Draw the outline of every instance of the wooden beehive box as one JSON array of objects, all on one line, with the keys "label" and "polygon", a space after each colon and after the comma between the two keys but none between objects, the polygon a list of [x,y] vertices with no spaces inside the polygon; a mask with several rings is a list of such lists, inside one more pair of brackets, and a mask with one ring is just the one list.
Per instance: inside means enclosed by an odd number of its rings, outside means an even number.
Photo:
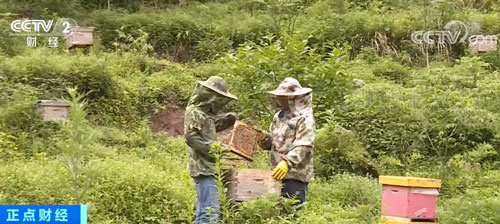
[{"label": "wooden beehive box", "polygon": [[469,171],[480,171],[481,169],[481,164],[479,163],[472,163],[468,162],[464,164],[464,170]]},{"label": "wooden beehive box", "polygon": [[248,126],[241,122],[236,121],[231,132],[229,140],[228,145],[231,151],[232,152],[252,162],[254,153],[258,146],[259,137],[260,133],[256,130]]},{"label": "wooden beehive box", "polygon": [[66,103],[62,101],[54,100],[39,100],[38,103],[38,108],[42,115],[43,120],[46,121],[50,121],[67,120],[68,116],[69,105]]},{"label": "wooden beehive box", "polygon": [[242,158],[236,155],[224,154],[221,158],[222,167],[225,172],[230,172],[231,169],[236,167],[240,167],[245,164],[245,160]]},{"label": "wooden beehive box", "polygon": [[93,46],[93,33],[94,27],[72,27],[70,33],[64,37],[65,41],[65,44],[68,49],[79,47],[88,47]]},{"label": "wooden beehive box", "polygon": [[486,39],[486,38],[482,36],[477,36],[479,37],[475,37],[470,41],[472,42],[469,46],[470,49],[472,53],[476,54],[480,52],[490,52],[497,51],[498,49],[498,38],[493,38],[489,37],[489,39]]},{"label": "wooden beehive box", "polygon": [[273,171],[269,170],[252,169],[248,169],[232,168],[228,174],[227,179],[228,182],[227,187],[228,189],[227,194],[229,199],[234,202],[239,202],[246,201],[259,198],[268,195],[279,195],[281,191],[281,181],[274,180],[271,175]]}]

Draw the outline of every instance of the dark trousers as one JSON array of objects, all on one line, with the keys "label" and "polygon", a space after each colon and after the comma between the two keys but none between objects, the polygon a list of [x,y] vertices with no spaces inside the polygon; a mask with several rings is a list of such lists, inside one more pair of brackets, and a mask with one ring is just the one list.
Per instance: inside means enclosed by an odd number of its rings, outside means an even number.
[{"label": "dark trousers", "polygon": [[213,176],[199,176],[193,179],[196,185],[196,190],[197,202],[195,224],[201,224],[216,223],[219,217],[220,210],[218,190]]},{"label": "dark trousers", "polygon": [[282,186],[281,195],[284,197],[288,198],[292,198],[296,197],[299,201],[298,205],[299,204],[301,204],[305,202],[308,189],[308,183],[302,182],[297,180],[289,179],[284,179],[286,180],[282,180]]}]

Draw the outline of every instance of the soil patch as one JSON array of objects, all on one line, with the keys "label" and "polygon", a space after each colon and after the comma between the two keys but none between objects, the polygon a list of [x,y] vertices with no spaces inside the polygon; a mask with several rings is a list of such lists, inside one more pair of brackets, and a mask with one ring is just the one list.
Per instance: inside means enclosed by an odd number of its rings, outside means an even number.
[{"label": "soil patch", "polygon": [[185,109],[177,106],[166,109],[160,111],[151,118],[152,125],[152,130],[156,133],[160,132],[164,132],[168,134],[168,136],[175,137],[184,135],[184,117]]}]

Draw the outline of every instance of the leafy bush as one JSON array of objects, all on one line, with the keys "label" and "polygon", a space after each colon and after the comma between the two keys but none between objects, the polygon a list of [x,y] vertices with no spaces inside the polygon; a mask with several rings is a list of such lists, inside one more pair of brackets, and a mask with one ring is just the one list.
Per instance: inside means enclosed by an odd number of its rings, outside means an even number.
[{"label": "leafy bush", "polygon": [[438,201],[438,216],[441,222],[453,224],[457,223],[468,223],[473,224],[478,223],[498,223],[500,220],[500,216],[497,211],[500,209],[500,193],[498,187],[500,178],[500,173],[496,170],[481,172],[465,172],[463,170],[457,176],[448,180],[446,186],[445,197]]},{"label": "leafy bush", "polygon": [[8,35],[12,32],[10,28],[11,18],[12,17],[8,17],[4,18],[0,19],[0,55],[2,54],[11,55],[9,56],[15,55],[22,52],[23,50],[26,46],[22,46],[23,43],[22,42],[23,39],[21,38],[10,36]]},{"label": "leafy bush", "polygon": [[29,157],[38,153],[42,152],[54,155],[55,153],[54,141],[57,141],[57,134],[60,128],[57,124],[50,122],[43,122],[40,114],[37,109],[37,101],[42,92],[38,89],[28,85],[18,83],[14,84],[0,80],[0,133],[7,134],[9,141],[17,147],[14,152],[11,147],[4,148],[4,153],[8,152],[4,158],[8,160],[14,157]]},{"label": "leafy bush", "polygon": [[0,82],[0,130],[6,131],[14,134],[18,134],[21,132],[32,132],[36,130],[37,125],[40,125],[40,117],[36,110],[36,101],[40,94],[39,90],[31,86],[20,84],[15,84],[13,85],[7,82]]},{"label": "leafy bush", "polygon": [[83,13],[79,10],[82,9],[80,5],[80,1],[76,0],[11,0],[6,0],[4,4],[5,4],[8,11],[21,14],[21,17],[28,18],[28,17],[33,18],[47,19],[51,17],[57,16],[79,18]]},{"label": "leafy bush", "polygon": [[137,11],[143,7],[147,7],[149,6],[157,8],[155,9],[163,8],[179,4],[184,1],[180,0],[144,0],[139,2],[132,0],[115,0],[111,2],[106,0],[87,0],[82,5],[89,9],[107,9],[109,4],[109,8],[114,9],[124,9],[130,12]]},{"label": "leafy bush", "polygon": [[331,123],[317,131],[315,146],[315,173],[320,177],[326,178],[331,176],[345,172],[356,173],[362,175],[369,173],[375,176],[379,176],[371,159],[370,155],[359,141],[354,133],[343,128],[334,123]]},{"label": "leafy bush", "polygon": [[[94,157],[88,161],[88,165],[94,170],[101,170],[82,202],[89,206],[89,221],[93,223],[113,222],[128,223],[141,223],[190,222],[193,216],[194,201],[195,195],[193,183],[186,170],[171,172],[181,164],[185,164],[185,159],[176,158],[170,152],[167,157],[164,152],[157,152],[150,157],[140,158],[134,154],[116,154],[103,158]],[[37,157],[32,161],[19,160],[8,163],[3,163],[0,167],[0,176],[6,180],[0,184],[3,190],[0,194],[0,203],[5,204],[71,204],[75,202],[74,190],[70,177],[65,170],[64,164],[41,155]],[[169,147],[185,149],[183,141],[175,141],[168,143]],[[90,172],[82,172],[82,178],[87,178]]]},{"label": "leafy bush", "polygon": [[489,64],[491,69],[494,70],[500,70],[500,52],[490,52],[492,53],[488,53],[481,55],[481,59],[485,62]]},{"label": "leafy bush", "polygon": [[[134,156],[126,155],[122,155],[119,160],[108,158],[101,161],[97,161],[93,164],[97,169],[104,170],[95,182],[95,186],[89,194],[88,201],[96,206],[91,211],[96,212],[89,214],[89,219],[98,221],[101,220],[112,220],[123,223],[138,223],[189,222],[193,216],[194,201],[195,197],[193,184],[186,172],[177,173],[173,173],[168,170],[161,170]],[[155,169],[157,172],[150,172]]]},{"label": "leafy bush", "polygon": [[196,47],[197,54],[199,59],[202,60],[211,61],[221,56],[227,51],[232,48],[233,41],[230,40],[229,37],[222,36],[210,34],[209,33],[210,37],[203,39],[199,41]]},{"label": "leafy bush", "polygon": [[[17,83],[21,85],[34,88],[19,91],[18,97],[25,97],[22,102],[27,101],[34,109],[36,99],[43,99],[60,98],[64,96],[66,87],[77,87],[80,92],[88,94],[90,119],[99,123],[111,123],[120,124],[135,123],[141,120],[138,116],[149,115],[160,109],[163,103],[176,101],[180,104],[184,104],[189,97],[194,81],[193,75],[189,69],[165,60],[159,60],[143,55],[136,55],[126,52],[122,54],[114,53],[110,54],[70,57],[45,49],[38,49],[25,54],[9,58],[1,62],[0,74],[6,84],[1,88],[9,88],[7,83]],[[28,97],[19,95],[19,94],[31,95]],[[11,94],[7,90],[4,94]]]},{"label": "leafy bush", "polygon": [[300,216],[298,223],[347,223],[351,224],[360,223],[365,223],[367,224],[376,223],[380,215],[380,201],[381,189],[377,182],[365,177],[355,176],[347,174],[333,176],[332,180],[324,181],[316,181],[309,185],[309,191],[308,200],[305,211]]},{"label": "leafy bush", "polygon": [[69,177],[65,171],[63,164],[56,160],[50,160],[43,156],[31,162],[22,160],[18,160],[8,163],[2,163],[0,170],[0,176],[5,180],[10,180],[0,183],[2,190],[0,194],[0,203],[5,204],[59,204],[72,203],[73,193]]},{"label": "leafy bush", "polygon": [[293,206],[294,200],[274,197],[268,197],[266,198],[258,199],[245,202],[242,203],[237,206],[235,214],[231,214],[231,217],[229,223],[245,223],[249,224],[258,223],[262,224],[273,223],[295,223],[296,218],[294,213],[296,213],[297,208]]},{"label": "leafy bush", "polygon": [[2,132],[0,132],[0,157],[5,160],[11,160],[15,159],[15,157],[19,156],[16,154],[20,153],[18,151],[19,146],[16,143],[16,137]]},{"label": "leafy bush", "polygon": [[245,12],[236,12],[226,5],[216,4],[209,4],[205,5],[198,5],[187,7],[191,9],[187,13],[183,11],[175,9],[169,10],[169,13],[163,14],[139,13],[128,15],[115,12],[103,11],[95,11],[92,16],[94,25],[100,28],[97,34],[106,48],[113,49],[112,44],[122,42],[116,34],[115,30],[123,29],[122,31],[134,37],[140,36],[139,29],[149,35],[149,44],[151,44],[158,55],[171,57],[179,61],[186,61],[194,58],[202,61],[214,58],[218,54],[222,54],[230,48],[235,47],[249,40],[256,41],[267,33],[272,31],[272,24],[268,15],[263,15],[259,17],[253,16]]},{"label": "leafy bush", "polygon": [[[119,30],[134,37],[138,37],[143,32],[149,34],[149,42],[153,47],[155,51],[161,55],[168,55],[175,51],[179,47],[185,47],[189,51],[193,49],[197,42],[201,40],[206,32],[204,26],[184,15],[178,13],[158,14],[151,15],[150,13],[136,14],[125,16],[118,13],[105,11],[99,11],[93,14],[94,20],[94,25],[100,27],[100,31],[97,33],[100,37],[104,46],[111,49],[113,43],[120,43],[125,40],[116,35],[115,30]],[[190,51],[186,53],[192,54]]]},{"label": "leafy bush", "polygon": [[[317,180],[309,184],[308,202],[297,209],[290,206],[290,201],[272,197],[242,203],[223,215],[227,223],[376,223],[380,214],[380,185],[373,179],[345,173],[365,174],[374,171],[383,174],[440,178],[444,182],[438,202],[438,218],[444,223],[499,223],[498,211],[500,207],[498,198],[500,141],[500,84],[497,52],[450,61],[463,55],[465,46],[458,45],[427,50],[409,40],[410,33],[416,30],[441,30],[445,22],[456,19],[479,25],[475,31],[487,34],[499,33],[498,7],[490,1],[401,1],[397,0],[357,1],[223,1],[200,3],[205,1],[148,0],[132,2],[128,0],[111,1],[111,10],[89,11],[96,8],[107,8],[107,1],[22,0],[0,3],[0,11],[20,14],[24,17],[45,19],[68,15],[82,18],[82,24],[96,25],[96,47],[91,54],[70,57],[64,49],[27,49],[21,39],[8,37],[10,21],[18,16],[6,13],[0,23],[0,67],[0,161],[0,204],[69,204],[81,197],[74,194],[75,180],[66,171],[58,148],[77,149],[89,132],[95,134],[89,155],[80,162],[91,169],[83,169],[75,186],[85,186],[85,180],[94,179],[93,185],[81,201],[89,206],[89,221],[93,223],[193,223],[195,204],[194,183],[186,171],[187,147],[182,138],[170,138],[152,133],[149,122],[151,114],[168,107],[185,105],[196,79],[204,79],[211,75],[223,75],[240,99],[231,106],[256,125],[267,126],[274,112],[267,101],[266,92],[276,87],[287,76],[298,78],[302,85],[313,88],[315,117],[318,126],[315,164]],[[36,111],[36,99],[64,97],[66,88],[75,86],[88,96],[88,123],[82,129],[42,121]],[[248,168],[269,168],[269,154],[262,151]],[[426,69],[406,66],[426,63],[426,55],[432,61]],[[185,62],[195,59],[195,64],[178,64],[152,55]],[[178,3],[180,7],[158,10]],[[446,63],[431,63],[442,59]],[[280,29],[289,36],[279,34]]]},{"label": "leafy bush", "polygon": [[43,90],[43,97],[52,98],[61,98],[65,92],[66,86],[76,86],[84,93],[92,91],[89,95],[89,98],[94,99],[101,97],[109,97],[115,93],[117,87],[108,70],[103,59],[99,57],[75,57],[69,58],[65,55],[59,54],[49,49],[37,49],[25,54],[13,57],[3,61],[0,72],[9,82],[16,83],[21,83],[33,86]]},{"label": "leafy bush", "polygon": [[497,212],[500,207],[500,200],[498,196],[498,191],[489,198],[484,198],[484,192],[474,192],[469,195],[463,197],[459,197],[451,200],[447,200],[445,207],[450,210],[440,213],[441,221],[447,223],[452,224],[465,223],[469,224],[490,223],[492,224],[500,222],[500,217]]},{"label": "leafy bush", "polygon": [[497,79],[485,70],[483,63],[474,58],[463,58],[460,63],[451,68],[447,68],[440,66],[431,69],[429,73],[423,71],[415,74],[405,88],[399,85],[380,82],[373,84],[368,84],[346,97],[346,106],[343,113],[339,113],[339,121],[343,126],[356,132],[367,149],[373,157],[390,156],[400,161],[403,166],[409,166],[412,155],[431,156],[437,156],[443,168],[451,156],[467,151],[484,142],[493,142],[498,129],[496,112],[490,109],[477,94],[496,98],[496,87],[480,89],[476,86],[482,86]]},{"label": "leafy bush", "polygon": [[[23,84],[28,86],[35,87],[39,94],[32,98],[34,107],[35,99],[51,99],[64,97],[66,93],[66,87],[75,87],[82,93],[87,93],[89,102],[89,113],[92,115],[97,114],[101,114],[102,110],[108,112],[106,104],[100,102],[115,103],[112,107],[117,108],[124,104],[117,104],[118,99],[126,99],[123,89],[111,73],[108,65],[104,57],[97,56],[79,57],[69,57],[51,50],[40,48],[8,59],[1,62],[0,70],[0,74],[5,77],[8,82]],[[124,116],[129,110],[122,106],[120,110],[112,111],[117,115]],[[97,120],[102,122],[107,120],[105,116],[99,116]]]},{"label": "leafy bush", "polygon": [[[327,59],[317,53],[314,48],[307,47],[307,41],[301,41],[285,36],[274,43],[274,37],[269,36],[261,40],[261,46],[251,42],[243,46],[234,54],[229,55],[219,60],[220,67],[218,71],[226,76],[231,88],[237,89],[238,100],[237,109],[243,114],[249,117],[265,117],[268,123],[274,112],[267,100],[267,92],[275,88],[285,77],[293,77],[299,80],[302,86],[314,89],[313,102],[315,113],[321,113],[342,103],[344,97],[352,84],[346,80],[344,72],[347,58],[345,54],[348,46],[343,49],[333,49]],[[320,124],[325,121],[317,117]]]},{"label": "leafy bush", "polygon": [[382,83],[368,84],[354,93],[346,97],[347,106],[343,113],[339,114],[339,123],[348,129],[355,131],[358,135],[370,154],[376,157],[386,154],[403,157],[411,152],[411,146],[417,143],[417,134],[420,130],[418,117],[414,116],[415,105],[413,104],[414,94],[411,90],[406,90],[396,84]]},{"label": "leafy bush", "polygon": [[115,30],[118,32],[118,42],[114,42],[113,44],[118,52],[131,52],[141,54],[145,54],[152,50],[152,46],[151,45],[147,43],[149,36],[148,34],[140,29],[138,30],[139,36],[136,38],[129,34],[127,34],[121,31],[123,27],[119,30]]},{"label": "leafy bush", "polygon": [[384,59],[382,60],[374,63],[374,65],[373,74],[376,76],[383,77],[387,79],[392,80],[399,84],[404,84],[406,79],[408,78],[409,73],[407,69],[402,65],[398,63],[396,63],[389,59]]}]

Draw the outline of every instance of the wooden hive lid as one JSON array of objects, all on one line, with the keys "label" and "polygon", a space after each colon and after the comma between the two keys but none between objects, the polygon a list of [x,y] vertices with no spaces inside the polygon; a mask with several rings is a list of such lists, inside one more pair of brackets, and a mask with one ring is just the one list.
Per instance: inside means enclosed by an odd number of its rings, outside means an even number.
[{"label": "wooden hive lid", "polygon": [[441,188],[441,180],[437,179],[422,178],[416,177],[412,177],[392,176],[379,176],[379,184],[388,185],[401,186],[412,187],[433,188]]},{"label": "wooden hive lid", "polygon": [[69,29],[73,32],[93,32],[95,28],[96,27],[88,27],[74,26],[76,27],[72,27]]},{"label": "wooden hive lid", "polygon": [[37,101],[38,105],[43,106],[48,106],[65,107],[69,107],[69,106],[65,101],[55,100],[39,100]]}]

